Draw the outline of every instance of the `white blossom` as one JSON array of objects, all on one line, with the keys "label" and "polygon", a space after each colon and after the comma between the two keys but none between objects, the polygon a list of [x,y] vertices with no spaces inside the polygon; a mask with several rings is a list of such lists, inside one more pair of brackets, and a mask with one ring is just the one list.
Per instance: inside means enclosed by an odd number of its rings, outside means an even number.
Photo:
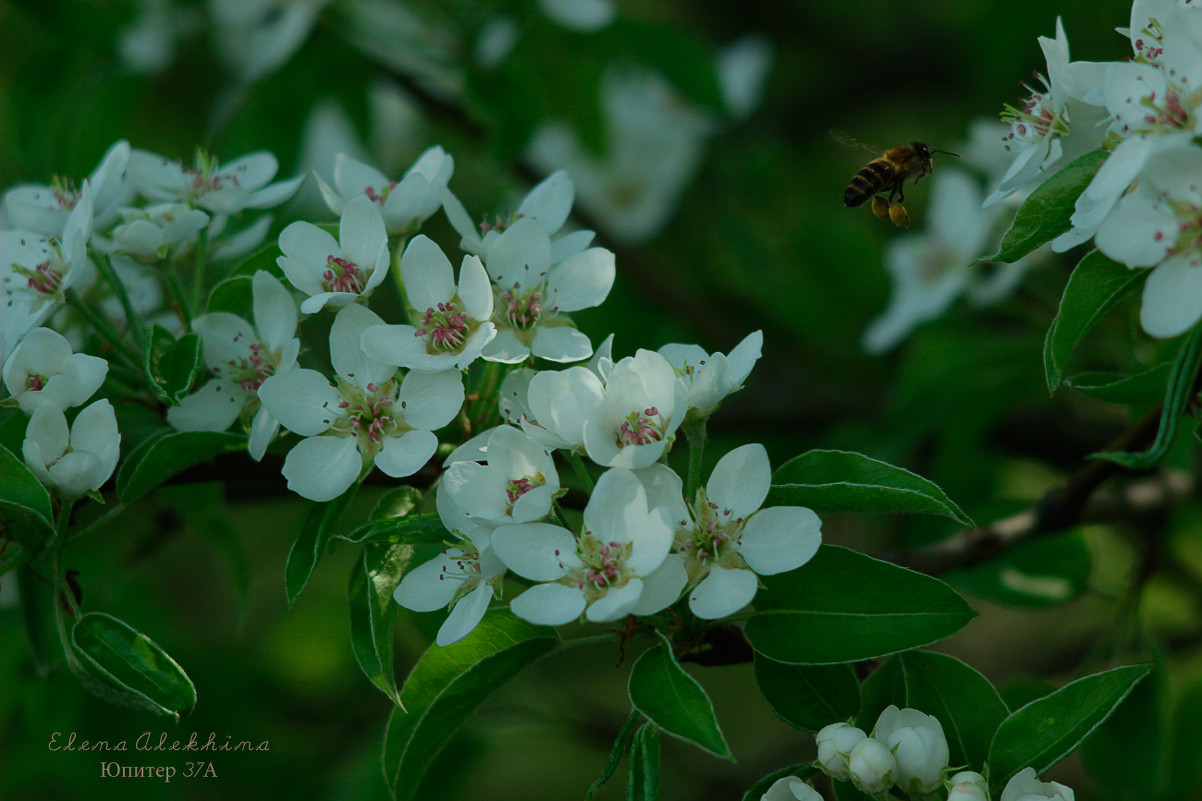
[{"label": "white blossom", "polygon": [[949,765],[949,747],[939,719],[915,709],[902,709],[890,704],[878,717],[872,736],[886,744],[892,750],[897,763],[896,781],[903,791],[912,796],[916,796],[932,792],[941,785],[944,771]]},{"label": "white blossom", "polygon": [[821,769],[833,778],[842,780],[848,778],[848,759],[851,752],[858,743],[868,737],[864,731],[845,722],[839,722],[825,726],[816,733],[817,761]]},{"label": "white blossom", "polygon": [[62,411],[83,404],[99,389],[107,374],[109,365],[105,359],[82,353],[73,353],[69,341],[60,334],[48,328],[37,328],[26,335],[9,356],[3,367],[3,382],[11,397],[15,399],[23,412],[31,415],[40,405],[51,405]]},{"label": "white blossom", "polygon": [[552,500],[560,491],[558,474],[550,454],[534,440],[512,426],[498,426],[488,434],[484,449],[485,463],[465,459],[452,462],[442,477],[440,489],[475,522],[494,526],[506,523],[524,523],[540,520],[550,512]]},{"label": "white blossom", "polygon": [[1037,778],[1034,768],[1027,767],[1011,778],[1003,790],[1000,801],[1074,801],[1074,793],[1071,788],[1057,782],[1040,782]]},{"label": "white blossom", "polygon": [[77,497],[99,489],[112,474],[119,456],[120,435],[112,405],[107,399],[101,399],[84,408],[69,426],[63,412],[52,404],[42,404],[32,413],[22,448],[25,463],[42,483],[57,490],[66,497]]},{"label": "white blossom", "polygon": [[214,157],[202,151],[197,152],[195,166],[188,166],[147,151],[135,149],[130,153],[127,171],[129,178],[141,193],[152,200],[182,202],[202,209],[214,215],[234,214],[247,209],[262,209],[280,205],[294,194],[304,177],[271,183],[278,169],[278,163],[274,155],[264,150],[248,154],[223,165]]},{"label": "white blossom", "polygon": [[657,351],[669,361],[688,389],[690,413],[702,418],[710,416],[727,396],[740,389],[762,352],[763,336],[762,331],[756,331],[746,337],[727,355],[720,353],[709,354],[697,345],[667,344]]},{"label": "white blossom", "polygon": [[454,159],[439,146],[433,146],[425,151],[405,173],[399,182],[391,179],[375,168],[341,154],[336,157],[333,175],[334,183],[333,188],[318,176],[318,180],[323,196],[331,211],[340,215],[347,201],[360,195],[365,195],[379,206],[387,231],[393,235],[410,236],[442,206],[442,199],[454,169]]},{"label": "white blossom", "polygon": [[669,448],[688,409],[688,393],[668,361],[658,353],[640,349],[634,357],[627,357],[614,364],[606,379],[605,393],[595,413],[584,425],[584,445],[589,457],[598,464],[611,467],[644,468],[656,462]]}]

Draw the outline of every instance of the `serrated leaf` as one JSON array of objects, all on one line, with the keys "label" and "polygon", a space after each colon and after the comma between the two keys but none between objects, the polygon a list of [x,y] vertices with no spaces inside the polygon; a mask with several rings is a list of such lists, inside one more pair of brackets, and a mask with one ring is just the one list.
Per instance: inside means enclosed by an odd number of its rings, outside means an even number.
[{"label": "serrated leaf", "polygon": [[850,719],[860,710],[860,683],[851,665],[798,665],[776,662],[757,653],[754,660],[754,669],[757,683],[762,694],[777,715],[783,720],[798,729],[815,732],[832,723]]},{"label": "serrated leaf", "polygon": [[172,334],[160,325],[154,324],[147,338],[144,359],[144,367],[151,389],[160,400],[176,406],[190,390],[203,366],[201,355],[201,340],[197,334],[186,334],[176,340]]},{"label": "serrated leaf", "polygon": [[371,521],[338,538],[354,543],[408,544],[439,543],[444,541],[450,536],[438,513],[411,514],[401,517],[387,517]]},{"label": "serrated leaf", "polygon": [[208,461],[220,454],[244,449],[246,444],[245,436],[222,432],[186,432],[164,429],[145,440],[126,457],[117,474],[116,487],[123,502],[129,503],[186,469]]},{"label": "serrated leaf", "polygon": [[1172,367],[1171,363],[1166,362],[1131,375],[1097,372],[1084,372],[1076,374],[1063,380],[1064,385],[1090,398],[1110,403],[1126,405],[1142,405],[1155,403],[1163,398]]},{"label": "serrated leaf", "polygon": [[1058,311],[1045,337],[1044,350],[1045,377],[1049,392],[1054,392],[1062,381],[1067,360],[1083,336],[1141,280],[1146,277],[1147,270],[1133,270],[1106,257],[1094,249],[1083,257],[1070,275],[1060,302]]},{"label": "serrated leaf", "polygon": [[1150,447],[1141,452],[1109,451],[1092,454],[1088,457],[1114,462],[1130,470],[1141,470],[1150,468],[1164,458],[1175,440],[1180,420],[1190,401],[1195,395],[1194,386],[1202,366],[1202,325],[1196,327],[1188,334],[1180,352],[1174,362],[1170,376],[1156,436]]},{"label": "serrated leaf", "polygon": [[71,634],[71,645],[74,659],[68,661],[89,689],[106,700],[145,709],[176,718],[192,709],[196,701],[195,687],[181,667],[155,643],[123,621],[104,613],[92,612],[83,615],[75,622]]},{"label": "serrated leaf", "polygon": [[972,521],[937,485],[907,470],[858,453],[834,450],[813,450],[794,458],[777,469],[766,505],[795,505],[808,507],[817,512],[906,513],[924,513],[949,517],[967,527],[974,527]]},{"label": "serrated leaf", "polygon": [[412,556],[412,546],[367,544],[351,574],[348,591],[350,606],[352,647],[357,661],[364,674],[395,704],[401,703],[395,680],[393,653],[393,629],[395,617],[393,605],[393,592],[400,582]]},{"label": "serrated leaf", "polygon": [[1009,711],[997,691],[989,681],[973,668],[953,657],[938,653],[913,651],[899,655],[906,687],[906,706],[917,709],[935,717],[940,721],[949,745],[951,765],[981,765],[986,759],[994,733]]},{"label": "serrated leaf", "polygon": [[756,611],[744,628],[753,649],[771,659],[792,664],[835,664],[879,657],[937,642],[963,628],[976,614],[952,588],[940,580],[844,548],[824,544],[809,563],[787,573],[762,577],[763,588],[755,601]]},{"label": "serrated leaf", "polygon": [[25,464],[6,448],[0,445],[0,521],[9,519],[8,510],[21,513],[45,529],[46,533],[52,534],[54,530],[54,517],[51,499],[47,490]]},{"label": "serrated leaf", "polygon": [[774,771],[759,780],[748,789],[742,797],[742,801],[760,801],[765,793],[780,779],[791,776],[804,780],[815,771],[812,763],[798,763]]},{"label": "serrated leaf", "polygon": [[1078,158],[1051,176],[1033,191],[1019,209],[1012,224],[1004,236],[997,253],[977,260],[976,264],[995,262],[1013,263],[1072,227],[1070,221],[1077,199],[1089,184],[1108,155],[1108,151],[1100,148]]},{"label": "serrated leaf", "polygon": [[316,566],[324,554],[334,529],[347,505],[357,492],[359,484],[355,483],[339,497],[327,502],[310,502],[303,515],[298,531],[288,555],[285,569],[286,591],[290,607],[306,585]]},{"label": "serrated leaf", "polygon": [[677,663],[669,643],[661,634],[661,642],[641,654],[632,668],[628,683],[628,690],[633,706],[663,731],[723,758],[731,759],[732,755],[718,724],[711,700],[701,685]]},{"label": "serrated leaf", "polygon": [[635,734],[631,749],[631,755],[629,767],[628,801],[657,801],[660,797],[660,739],[659,730],[654,724],[648,724],[639,728]]},{"label": "serrated leaf", "polygon": [[1137,683],[1149,673],[1150,665],[1122,667],[1079,679],[1042,698],[1035,700],[1010,714],[999,726],[989,749],[990,781],[996,794],[1016,773],[1031,766],[1039,776],[1076,749],[1085,737],[1106,720]]},{"label": "serrated leaf", "polygon": [[385,735],[383,762],[386,779],[397,801],[413,799],[421,779],[430,764],[454,733],[484,701],[525,667],[552,652],[560,642],[553,629],[537,627],[520,620],[505,610],[492,610],[466,639],[447,647],[431,646],[422,656],[409,675],[401,692],[402,707],[394,707]]}]

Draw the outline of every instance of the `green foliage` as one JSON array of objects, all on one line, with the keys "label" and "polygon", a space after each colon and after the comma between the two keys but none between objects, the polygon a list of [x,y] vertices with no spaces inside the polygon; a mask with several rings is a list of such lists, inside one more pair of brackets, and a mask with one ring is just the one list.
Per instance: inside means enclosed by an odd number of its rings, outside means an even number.
[{"label": "green foliage", "polygon": [[999,726],[989,748],[990,783],[995,794],[1018,772],[1030,766],[1040,775],[1076,749],[1087,736],[1109,717],[1139,681],[1149,673],[1150,665],[1123,667],[1081,678],[1012,712]]},{"label": "green foliage", "polygon": [[141,708],[177,719],[190,711],[196,703],[196,692],[192,682],[180,666],[152,640],[117,618],[104,613],[91,612],[78,617],[71,630],[72,654],[68,662],[84,684],[96,695],[112,702]]},{"label": "green foliage", "polygon": [[818,512],[899,513],[923,513],[949,517],[968,527],[974,525],[969,517],[935,484],[905,469],[856,453],[828,450],[814,450],[796,457],[779,467],[773,477],[773,488],[769,495],[768,505],[796,505],[808,507]]},{"label": "green foliage", "polygon": [[1165,457],[1176,438],[1179,422],[1188,405],[1195,396],[1195,387],[1202,364],[1202,326],[1197,326],[1185,339],[1171,372],[1156,437],[1147,449],[1139,452],[1111,451],[1093,454],[1092,457],[1112,461],[1130,470],[1140,470],[1152,467]]},{"label": "green foliage", "polygon": [[660,797],[660,737],[658,727],[652,723],[640,727],[636,732],[632,743],[627,797],[629,801],[658,801]]},{"label": "green foliage", "polygon": [[978,260],[978,264],[997,262],[1013,263],[1068,230],[1077,199],[1089,184],[1110,152],[1100,148],[1080,157],[1057,172],[1037,187],[1023,203],[996,253]]},{"label": "green foliage", "polygon": [[560,641],[553,630],[534,626],[519,620],[506,610],[491,611],[467,639],[447,647],[431,646],[422,656],[408,676],[401,692],[400,705],[393,710],[386,730],[383,756],[385,776],[396,801],[412,799],[430,764],[455,732],[485,700],[528,665],[552,652]]},{"label": "green foliage", "polygon": [[870,659],[933,643],[958,631],[976,615],[956,592],[940,580],[840,547],[823,544],[814,558],[797,570],[762,578],[764,586],[756,600],[756,613],[748,620],[745,631],[754,649],[770,659],[791,664],[823,665]]},{"label": "green foliage", "polygon": [[221,432],[184,432],[171,429],[163,429],[139,444],[125,459],[118,470],[116,484],[118,495],[127,504],[144,495],[185,470],[208,461],[219,455],[244,448],[246,443],[244,436]]},{"label": "green foliage", "polygon": [[952,572],[945,577],[956,588],[995,602],[1018,608],[1041,609],[1054,607],[1078,597],[1087,589],[1092,574],[1093,558],[1086,538],[1079,531],[1060,535],[1033,539],[978,565]]},{"label": "green foliage", "polygon": [[393,604],[393,594],[412,558],[412,546],[371,543],[365,546],[356,568],[351,573],[348,591],[350,608],[351,640],[356,659],[364,673],[390,700],[399,705],[400,701],[393,666],[393,630],[396,610]]},{"label": "green foliage", "polygon": [[640,655],[631,670],[628,689],[632,705],[656,726],[667,733],[726,759],[734,758],[716,719],[711,700],[701,685],[678,664],[667,639],[661,635],[661,642]]},{"label": "green foliage", "polygon": [[1059,309],[1048,331],[1044,348],[1044,368],[1049,391],[1055,391],[1064,379],[1064,371],[1068,358],[1083,336],[1138,283],[1146,277],[1146,271],[1134,270],[1110,260],[1095,249],[1080,260],[1066,285]]},{"label": "green foliage", "polygon": [[146,342],[144,356],[144,368],[152,390],[159,399],[171,405],[177,405],[190,391],[203,366],[200,336],[193,333],[186,334],[177,340],[172,334],[160,325],[154,324]]},{"label": "green foliage", "polygon": [[799,665],[776,662],[757,653],[754,664],[756,680],[762,694],[780,718],[800,730],[815,732],[833,722],[850,719],[860,710],[860,684],[852,665]]},{"label": "green foliage", "polygon": [[334,500],[326,502],[312,502],[308,504],[288,557],[285,569],[286,590],[289,604],[293,603],[308,582],[317,564],[320,560],[346,507],[359,488],[355,483],[351,488]]},{"label": "green foliage", "polygon": [[[50,496],[46,489],[21,460],[0,444],[0,519],[7,528],[41,538],[54,531],[54,518]],[[14,555],[0,555],[0,565],[15,565]],[[33,544],[22,536],[27,545]]]}]

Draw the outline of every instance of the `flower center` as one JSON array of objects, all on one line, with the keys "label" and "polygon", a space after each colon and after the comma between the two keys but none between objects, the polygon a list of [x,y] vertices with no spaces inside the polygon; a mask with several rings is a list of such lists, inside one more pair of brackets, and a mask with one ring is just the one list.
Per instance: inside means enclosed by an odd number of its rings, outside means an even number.
[{"label": "flower center", "polygon": [[237,176],[232,174],[222,175],[217,173],[218,162],[216,158],[202,150],[198,149],[196,157],[197,167],[183,167],[184,174],[191,176],[191,188],[197,197],[203,196],[209,192],[222,190],[230,187],[237,188],[241,185]]},{"label": "flower center", "polygon": [[277,365],[274,355],[268,351],[263,343],[257,342],[250,345],[250,355],[239,359],[233,359],[226,361],[230,369],[228,376],[236,383],[249,393],[255,394],[262,383],[273,374]]},{"label": "flower center", "polygon": [[663,437],[664,422],[660,416],[657,408],[653,406],[646,409],[641,412],[631,412],[619,427],[617,439],[619,446],[642,445],[660,441]]},{"label": "flower center", "polygon": [[56,175],[52,180],[51,187],[58,209],[65,211],[70,211],[74,209],[82,194],[80,190],[76,189],[69,179]]},{"label": "flower center", "polygon": [[358,265],[345,259],[331,255],[327,258],[327,269],[322,273],[323,287],[329,292],[346,292],[359,295],[363,290],[364,282],[364,275]]},{"label": "flower center", "polygon": [[504,316],[510,327],[520,330],[527,330],[536,326],[544,310],[542,305],[543,295],[539,286],[521,293],[520,284],[515,284],[513,288],[502,293],[500,298]]},{"label": "flower center", "polygon": [[[358,439],[360,450],[366,460],[373,457],[382,446],[384,437],[399,435],[410,428],[399,414],[393,410],[399,386],[394,378],[381,385],[369,382],[364,391],[339,378],[339,388],[342,399],[338,405],[343,414],[330,430],[342,436],[353,436]],[[404,402],[400,406],[403,413]]]},{"label": "flower center", "polygon": [[397,181],[391,181],[386,185],[381,187],[377,190],[375,187],[369,186],[364,189],[366,196],[382,208],[392,191],[397,185]]},{"label": "flower center", "polygon": [[[1197,205],[1181,201],[1169,200],[1168,204],[1178,219],[1176,239],[1165,247],[1167,255],[1192,251],[1196,253],[1202,252],[1202,210]],[[1160,242],[1165,238],[1161,231],[1157,231],[1154,235],[1154,240]]]},{"label": "flower center", "polygon": [[545,482],[540,475],[533,477],[523,477],[519,479],[512,479],[507,482],[506,489],[507,498],[510,505],[514,504],[521,496],[538,486],[542,486]]},{"label": "flower center", "polygon": [[442,552],[450,560],[440,568],[439,580],[450,580],[468,582],[481,580],[482,576],[478,550],[472,545],[464,543],[447,546]]},{"label": "flower center", "polygon": [[56,295],[62,283],[63,275],[62,271],[51,266],[51,260],[47,260],[30,269],[14,263],[11,265],[14,272],[25,277],[27,281],[27,287],[37,293],[49,296]]},{"label": "flower center", "polygon": [[[1054,110],[1050,91],[1038,92],[1028,87],[1030,95],[1024,107],[1020,109],[1007,104],[1001,116],[1002,120],[1010,124],[1012,130],[1003,139],[1005,149],[1010,150],[1010,141],[1017,139],[1026,143],[1038,143],[1050,134],[1067,135],[1070,130],[1066,112],[1063,108],[1058,112]],[[1048,81],[1040,76],[1046,87]]]},{"label": "flower center", "polygon": [[705,565],[717,564],[737,551],[745,524],[745,518],[733,516],[733,511],[708,500],[703,489],[699,489],[694,506],[694,514],[696,523],[683,544],[683,548],[687,556]]},{"label": "flower center", "polygon": [[590,531],[586,530],[581,533],[577,550],[578,555],[584,564],[576,576],[577,586],[589,594],[603,595],[607,590],[625,583],[628,572],[625,567],[625,560],[630,556],[631,548],[630,543],[624,544],[616,542],[600,542]]},{"label": "flower center", "polygon": [[493,222],[489,222],[487,214],[484,214],[481,221],[478,226],[482,234],[492,231],[502,233],[522,216],[511,211],[506,214],[497,214],[494,218]]},{"label": "flower center", "polygon": [[416,337],[429,337],[429,348],[432,352],[441,351],[456,351],[463,347],[469,333],[467,317],[454,302],[441,302],[435,307],[428,308],[422,316],[422,327],[415,332]]},{"label": "flower center", "polygon": [[27,391],[41,391],[45,386],[48,381],[48,377],[40,374],[31,374],[26,378],[25,387]]}]

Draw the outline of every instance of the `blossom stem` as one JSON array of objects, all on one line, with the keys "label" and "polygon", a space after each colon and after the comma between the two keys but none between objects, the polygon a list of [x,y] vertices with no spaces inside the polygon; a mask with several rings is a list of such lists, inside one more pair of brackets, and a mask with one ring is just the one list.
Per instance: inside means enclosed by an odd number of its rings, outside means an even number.
[{"label": "blossom stem", "polygon": [[552,510],[560,526],[570,531],[572,530],[570,525],[560,505],[557,501],[552,501]]},{"label": "blossom stem", "polygon": [[695,497],[699,486],[702,461],[707,436],[705,419],[692,422],[686,422],[681,426],[689,444],[689,459],[686,490],[685,498],[690,499]]},{"label": "blossom stem", "polygon": [[175,310],[186,330],[191,330],[191,313],[188,302],[178,271],[177,262],[173,257],[169,262],[165,272],[167,283],[173,298]]},{"label": "blossom stem", "polygon": [[209,247],[209,243],[207,230],[202,230],[195,246],[195,260],[192,281],[192,289],[190,297],[192,305],[187,307],[191,316],[195,316],[200,313],[202,301],[204,295]]},{"label": "blossom stem", "polygon": [[407,295],[404,285],[403,276],[401,270],[401,257],[405,247],[408,243],[408,237],[403,237],[397,242],[396,246],[392,251],[392,269],[390,271],[391,278],[401,301],[400,308],[404,309],[409,307]]},{"label": "blossom stem", "polygon": [[119,301],[124,312],[127,323],[137,342],[145,343],[145,330],[140,316],[135,312],[123,282],[119,278],[112,266],[110,257],[96,259],[95,263]]},{"label": "blossom stem", "polygon": [[82,670],[73,650],[70,635],[67,629],[67,616],[78,619],[80,612],[75,596],[61,566],[61,553],[66,541],[66,533],[70,520],[72,508],[77,499],[71,498],[63,498],[56,524],[56,531],[52,548],[52,564],[56,601],[54,605],[56,627],[68,667],[78,675]]},{"label": "blossom stem", "polygon": [[565,451],[567,460],[574,470],[577,476],[585,487],[587,491],[591,494],[594,488],[594,482],[583,460],[580,455],[570,450]]},{"label": "blossom stem", "polygon": [[85,304],[73,290],[67,290],[65,296],[67,303],[79,313],[97,332],[104,339],[133,364],[138,369],[142,361],[140,352],[124,340],[120,335],[108,322],[93,311]]},{"label": "blossom stem", "polygon": [[572,639],[562,641],[559,646],[560,651],[572,648],[612,643],[615,637],[612,631],[607,633]]}]

